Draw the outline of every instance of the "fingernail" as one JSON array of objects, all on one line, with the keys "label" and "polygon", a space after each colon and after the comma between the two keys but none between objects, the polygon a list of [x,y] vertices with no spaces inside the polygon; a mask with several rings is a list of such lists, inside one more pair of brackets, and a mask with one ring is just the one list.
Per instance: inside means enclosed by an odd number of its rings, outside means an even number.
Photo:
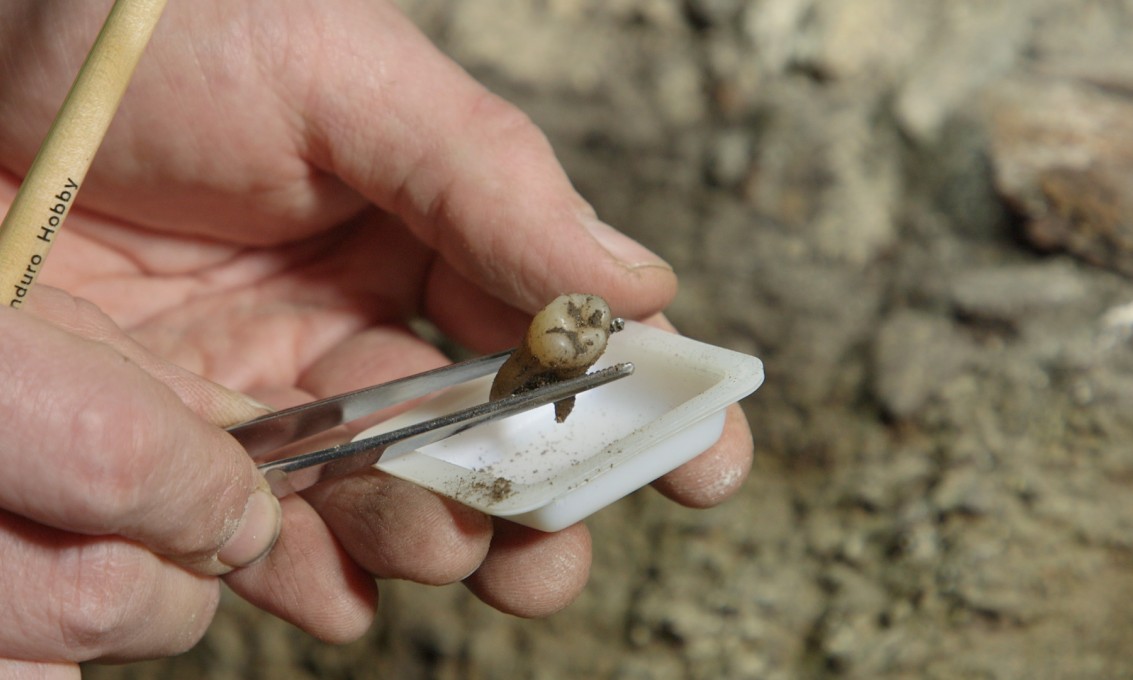
[{"label": "fingernail", "polygon": [[243,514],[233,536],[226,542],[217,555],[218,560],[229,567],[238,568],[251,565],[266,555],[275,544],[281,529],[282,512],[278,500],[267,489],[260,487],[251,495],[245,506]]},{"label": "fingernail", "polygon": [[243,393],[237,393],[238,395],[246,404],[254,409],[262,411],[265,413],[271,413],[275,411],[272,407]]},{"label": "fingernail", "polygon": [[246,395],[243,395],[246,403],[255,408],[262,410],[266,412],[273,412],[275,409],[268,405],[260,401]]},{"label": "fingernail", "polygon": [[666,261],[634,240],[609,225],[595,219],[587,219],[585,223],[588,230],[601,246],[616,259],[628,268],[636,268],[650,266],[656,266],[668,269],[673,269]]}]

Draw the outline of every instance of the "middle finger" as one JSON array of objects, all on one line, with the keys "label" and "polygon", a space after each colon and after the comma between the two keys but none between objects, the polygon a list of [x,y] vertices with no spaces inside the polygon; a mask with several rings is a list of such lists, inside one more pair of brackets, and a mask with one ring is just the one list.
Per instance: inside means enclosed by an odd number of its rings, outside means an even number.
[{"label": "middle finger", "polygon": [[[491,522],[485,516],[469,508],[375,469],[339,480],[327,481],[303,493],[356,561],[378,577],[406,579],[430,585],[458,581],[477,568],[487,552],[491,536]],[[403,327],[382,327],[361,332],[336,347],[306,371],[301,386],[318,396],[328,396],[438,367],[447,361],[440,352]]]}]

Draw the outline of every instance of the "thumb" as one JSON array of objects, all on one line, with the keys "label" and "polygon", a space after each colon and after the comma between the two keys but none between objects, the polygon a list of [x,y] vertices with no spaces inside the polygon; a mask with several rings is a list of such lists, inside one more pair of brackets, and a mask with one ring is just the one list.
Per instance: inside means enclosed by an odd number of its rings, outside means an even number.
[{"label": "thumb", "polygon": [[[487,91],[429,43],[395,8],[382,5],[349,25],[355,38],[334,43],[372,51],[365,55],[345,55],[321,74],[313,96],[304,101],[309,131],[322,158],[313,158],[386,210],[396,214],[460,276],[513,306],[533,312],[561,292],[577,290],[602,294],[622,315],[645,317],[663,308],[675,294],[676,278],[663,259],[597,219],[593,210],[573,189],[545,137],[523,113]],[[368,32],[386,39],[358,40]]]},{"label": "thumb", "polygon": [[7,386],[0,394],[0,463],[7,472],[0,484],[0,507],[43,524],[85,535],[119,535],[141,543],[154,552],[202,574],[220,574],[252,562],[270,550],[280,529],[280,507],[252,462],[232,437],[194,414],[172,390],[110,346],[70,334],[30,315],[0,308],[0,384]]}]

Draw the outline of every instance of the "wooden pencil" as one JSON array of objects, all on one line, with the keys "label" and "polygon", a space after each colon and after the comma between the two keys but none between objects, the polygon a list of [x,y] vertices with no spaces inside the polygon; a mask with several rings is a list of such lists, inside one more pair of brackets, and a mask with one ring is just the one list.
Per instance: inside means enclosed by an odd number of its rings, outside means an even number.
[{"label": "wooden pencil", "polygon": [[10,307],[19,308],[23,303],[44,263],[58,231],[73,205],[92,161],[117,110],[137,64],[168,0],[116,0],[10,207],[0,227],[0,296]]}]

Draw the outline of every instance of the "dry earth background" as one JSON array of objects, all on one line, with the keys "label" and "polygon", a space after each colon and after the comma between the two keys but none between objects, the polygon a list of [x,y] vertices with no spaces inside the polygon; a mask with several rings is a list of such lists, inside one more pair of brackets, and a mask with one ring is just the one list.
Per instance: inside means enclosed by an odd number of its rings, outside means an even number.
[{"label": "dry earth background", "polygon": [[668,257],[683,279],[671,316],[688,335],[762,356],[768,382],[746,405],[756,440],[756,467],[741,496],[711,512],[680,509],[645,490],[592,518],[596,557],[590,586],[578,603],[545,621],[523,621],[495,613],[461,589],[385,583],[380,620],[365,641],[332,649],[230,598],[200,646],[175,660],[85,671],[91,678],[616,678],[630,680],[693,678],[1133,678],[1133,419],[1133,156],[1133,1],[1106,0],[402,0],[407,11],[456,61],[525,110],[546,130],[576,184],[606,218]]}]

